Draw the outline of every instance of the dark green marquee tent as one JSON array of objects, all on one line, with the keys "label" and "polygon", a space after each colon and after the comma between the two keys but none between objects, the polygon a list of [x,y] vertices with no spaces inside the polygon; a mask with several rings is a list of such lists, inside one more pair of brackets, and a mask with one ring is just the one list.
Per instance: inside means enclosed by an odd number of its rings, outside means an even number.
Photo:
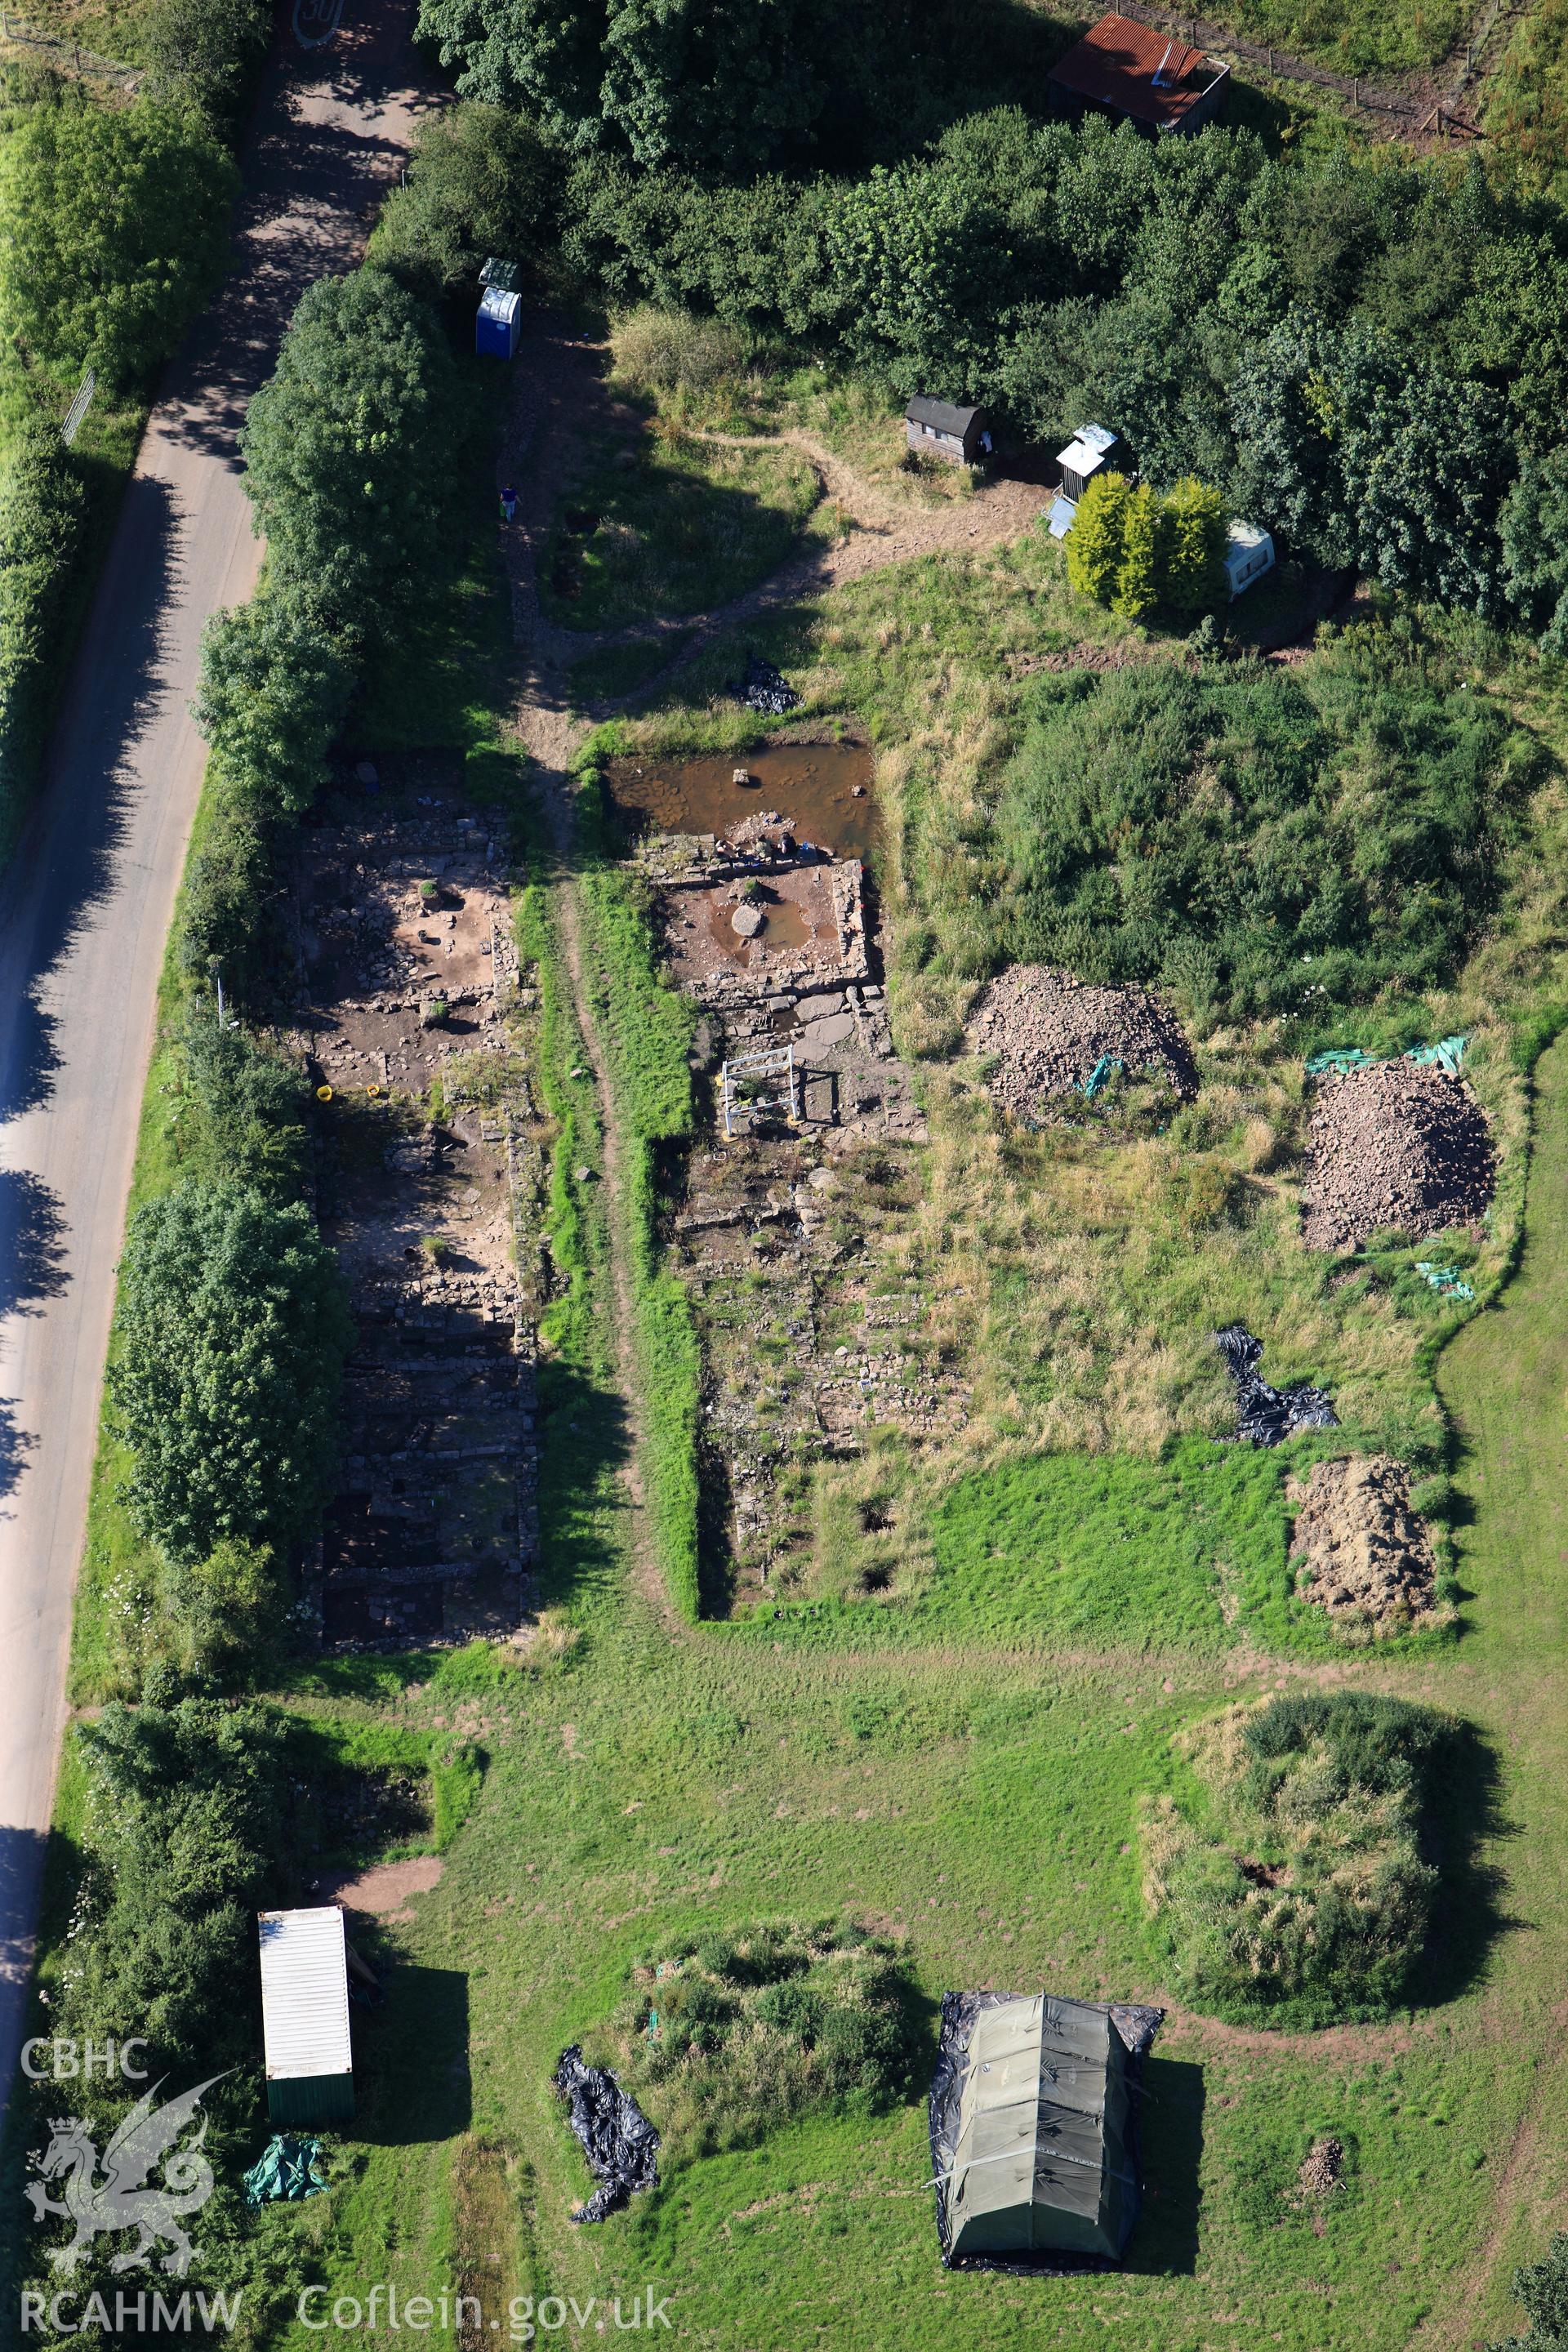
[{"label": "dark green marquee tent", "polygon": [[943,2003],[942,2055],[931,2097],[931,2144],[937,2176],[938,2221],[944,2260],[960,2267],[973,2261],[1047,2266],[1053,2257],[1110,2263],[1121,2258],[1136,2219],[1140,2200],[1135,2107],[1142,2061],[1162,2017],[1158,2011],[1087,2003],[1056,1996],[948,1995]]}]

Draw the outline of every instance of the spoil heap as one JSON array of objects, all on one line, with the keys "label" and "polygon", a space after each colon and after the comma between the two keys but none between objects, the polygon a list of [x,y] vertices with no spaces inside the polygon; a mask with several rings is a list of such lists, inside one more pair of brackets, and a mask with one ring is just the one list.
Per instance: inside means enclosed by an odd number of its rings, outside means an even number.
[{"label": "spoil heap", "polygon": [[1360,1246],[1376,1228],[1393,1228],[1417,1238],[1479,1219],[1493,1195],[1496,1164],[1484,1114],[1466,1083],[1436,1067],[1396,1059],[1363,1066],[1321,1080],[1310,1126],[1302,1195],[1303,1239],[1309,1248],[1332,1250]]},{"label": "spoil heap", "polygon": [[975,1003],[967,1032],[971,1053],[998,1057],[989,1087],[997,1105],[1026,1118],[1037,1111],[1043,1098],[1082,1089],[1102,1060],[1119,1061],[1130,1076],[1153,1065],[1183,1099],[1197,1094],[1197,1073],[1186,1038],[1172,1011],[1141,989],[1094,986],[1081,982],[1068,971],[1046,966],[1017,964],[986,986]]},{"label": "spoil heap", "polygon": [[1318,1462],[1305,1484],[1292,1480],[1286,1496],[1297,1511],[1290,1554],[1301,1561],[1309,1578],[1305,1595],[1346,1630],[1367,1629],[1375,1636],[1411,1630],[1436,1620],[1434,1551],[1426,1524],[1410,1507],[1408,1469],[1389,1455]]}]

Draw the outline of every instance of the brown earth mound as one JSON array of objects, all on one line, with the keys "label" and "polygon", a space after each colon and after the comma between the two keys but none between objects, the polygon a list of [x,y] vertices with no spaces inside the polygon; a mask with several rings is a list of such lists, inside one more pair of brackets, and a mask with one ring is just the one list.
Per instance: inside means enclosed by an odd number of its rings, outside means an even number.
[{"label": "brown earth mound", "polygon": [[1394,1228],[1417,1238],[1479,1219],[1493,1196],[1496,1162],[1484,1114],[1466,1083],[1435,1067],[1398,1059],[1363,1066],[1321,1081],[1311,1119],[1302,1194],[1302,1236],[1308,1247],[1331,1251],[1359,1245],[1377,1228]]},{"label": "brown earth mound", "polygon": [[1436,1562],[1427,1526],[1410,1507],[1408,1469],[1389,1455],[1318,1462],[1306,1483],[1289,1480],[1285,1492],[1296,1513],[1290,1556],[1302,1560],[1310,1578],[1304,1593],[1344,1630],[1379,1636],[1408,1631],[1436,1622]]},{"label": "brown earth mound", "polygon": [[1173,1012],[1142,989],[1089,986],[1065,971],[1039,965],[1016,965],[988,984],[977,1000],[966,1032],[971,1053],[999,1057],[988,1084],[997,1104],[1022,1118],[1031,1114],[1044,1097],[1064,1095],[1082,1086],[1102,1058],[1120,1060],[1130,1076],[1152,1065],[1167,1077],[1179,1097],[1197,1094],[1197,1074],[1189,1045]]}]

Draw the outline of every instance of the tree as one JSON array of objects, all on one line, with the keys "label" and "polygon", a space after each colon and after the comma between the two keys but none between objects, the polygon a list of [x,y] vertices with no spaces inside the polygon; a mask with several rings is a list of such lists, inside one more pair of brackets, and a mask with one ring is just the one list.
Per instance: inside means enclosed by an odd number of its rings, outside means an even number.
[{"label": "tree", "polygon": [[434,314],[383,269],[368,268],[310,286],[295,311],[272,377],[252,400],[241,440],[256,531],[268,539],[271,586],[309,599],[342,629],[386,627],[438,568],[444,487],[448,478],[455,381],[452,360]]},{"label": "tree", "polygon": [[1227,523],[1220,491],[1189,476],[1177,482],[1164,500],[1163,579],[1161,599],[1178,614],[1190,618],[1221,602],[1226,591],[1224,559],[1227,542]]},{"label": "tree", "polygon": [[168,1570],[166,1591],[184,1671],[223,1682],[253,1683],[278,1654],[289,1593],[287,1581],[275,1556],[268,1548],[225,1539],[204,1560]]},{"label": "tree", "polygon": [[1489,2352],[1557,2352],[1557,2348],[1568,2345],[1568,2233],[1558,2231],[1552,2235],[1547,2253],[1540,2261],[1516,2270],[1512,2283],[1513,2294],[1523,2306],[1531,2326],[1524,2337],[1513,2336],[1489,2347]]},{"label": "tree", "polygon": [[1499,501],[1514,467],[1500,401],[1489,390],[1461,382],[1426,363],[1413,364],[1388,339],[1358,329],[1344,339],[1331,389],[1339,421],[1337,439],[1347,525],[1356,561],[1364,572],[1405,593],[1493,615],[1501,604],[1496,527]]},{"label": "tree", "polygon": [[192,311],[219,279],[227,250],[227,214],[237,183],[232,162],[197,116],[142,99],[122,107],[83,99],[25,108],[0,149],[0,330],[51,370],[70,374],[89,364],[115,389],[141,381],[171,352]]},{"label": "tree", "polygon": [[458,68],[458,88],[460,95],[500,107],[531,110],[555,136],[571,147],[599,145],[604,134],[599,98],[603,46],[607,25],[606,0],[422,0],[419,20],[421,37],[437,41],[442,63]]},{"label": "tree", "polygon": [[87,1781],[87,1836],[99,1864],[90,1876],[87,1931],[72,1947],[76,1964],[66,1972],[65,2013],[78,2035],[124,2034],[132,2019],[166,2063],[200,2063],[206,2074],[251,2059],[249,2004],[235,2000],[235,1986],[255,1959],[254,1908],[277,1895],[281,1879],[288,1785],[279,1717],[261,1709],[187,1698],[172,1706],[112,1705],[76,1732]]},{"label": "tree", "polygon": [[1107,605],[1115,593],[1121,569],[1127,524],[1132,494],[1126,478],[1116,472],[1098,474],[1088,486],[1064,544],[1068,580],[1077,590]]},{"label": "tree", "polygon": [[1542,651],[1561,657],[1568,653],[1568,448],[1560,448],[1544,457],[1527,459],[1500,513],[1503,584],[1508,601],[1540,635]]},{"label": "tree", "polygon": [[266,51],[270,13],[258,0],[156,0],[142,22],[139,43],[145,68],[145,87],[156,97],[173,101],[192,100],[213,121],[222,124],[233,120],[249,77]]},{"label": "tree", "polygon": [[1163,545],[1163,518],[1161,505],[1149,485],[1141,484],[1129,495],[1123,521],[1121,552],[1111,604],[1114,611],[1135,623],[1146,617],[1161,600]]},{"label": "tree", "polygon": [[432,299],[476,278],[485,257],[500,256],[536,277],[541,255],[552,251],[558,238],[562,190],[561,160],[525,117],[500,107],[471,100],[427,118],[416,135],[405,184],[392,191],[384,205],[369,253],[373,262],[392,271],[420,294]]},{"label": "tree", "polygon": [[823,109],[827,89],[814,63],[818,46],[807,0],[612,0],[605,44],[602,101],[605,120],[625,140],[636,162],[648,167],[674,162],[723,174],[742,172],[806,137]]},{"label": "tree", "polygon": [[311,804],[326,776],[326,755],[339,730],[355,680],[352,650],[337,635],[314,598],[274,592],[214,616],[204,632],[200,679],[190,710],[230,784],[279,812],[296,815]]},{"label": "tree", "polygon": [[37,415],[16,431],[0,476],[0,838],[5,837],[20,814],[41,745],[57,624],[79,543],[83,499],[74,463],[52,421]]},{"label": "tree", "polygon": [[1335,567],[1352,561],[1352,543],[1342,467],[1334,450],[1343,422],[1338,394],[1339,341],[1319,319],[1298,309],[1243,358],[1231,382],[1229,402],[1237,445],[1234,509],[1284,538],[1290,547]]},{"label": "tree", "polygon": [[203,1559],[226,1539],[285,1548],[302,1533],[326,1497],[334,1454],[336,1406],[352,1327],[337,1263],[302,1204],[275,1205],[255,1192],[188,1179],[169,1194],[142,1208],[132,1222],[121,1266],[117,1350],[110,1377],[115,1425],[135,1457],[128,1500],[138,1524],[179,1566]]},{"label": "tree", "polygon": [[178,1034],[186,1116],[179,1121],[175,1136],[186,1173],[229,1179],[271,1196],[298,1199],[304,1188],[307,1149],[304,1084],[299,1073],[260,1048],[244,1028],[231,1020],[217,1024],[216,992],[190,994],[185,1021]]}]

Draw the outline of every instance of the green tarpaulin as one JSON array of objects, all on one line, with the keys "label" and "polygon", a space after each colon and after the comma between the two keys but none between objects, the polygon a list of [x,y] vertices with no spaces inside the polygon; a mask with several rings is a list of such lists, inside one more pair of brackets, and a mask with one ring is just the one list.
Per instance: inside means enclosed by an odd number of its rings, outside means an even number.
[{"label": "green tarpaulin", "polygon": [[254,2207],[267,2201],[301,2200],[326,2190],[330,2184],[318,2171],[321,2145],[316,2138],[277,2134],[270,2141],[259,2160],[244,2177],[245,2200]]}]

